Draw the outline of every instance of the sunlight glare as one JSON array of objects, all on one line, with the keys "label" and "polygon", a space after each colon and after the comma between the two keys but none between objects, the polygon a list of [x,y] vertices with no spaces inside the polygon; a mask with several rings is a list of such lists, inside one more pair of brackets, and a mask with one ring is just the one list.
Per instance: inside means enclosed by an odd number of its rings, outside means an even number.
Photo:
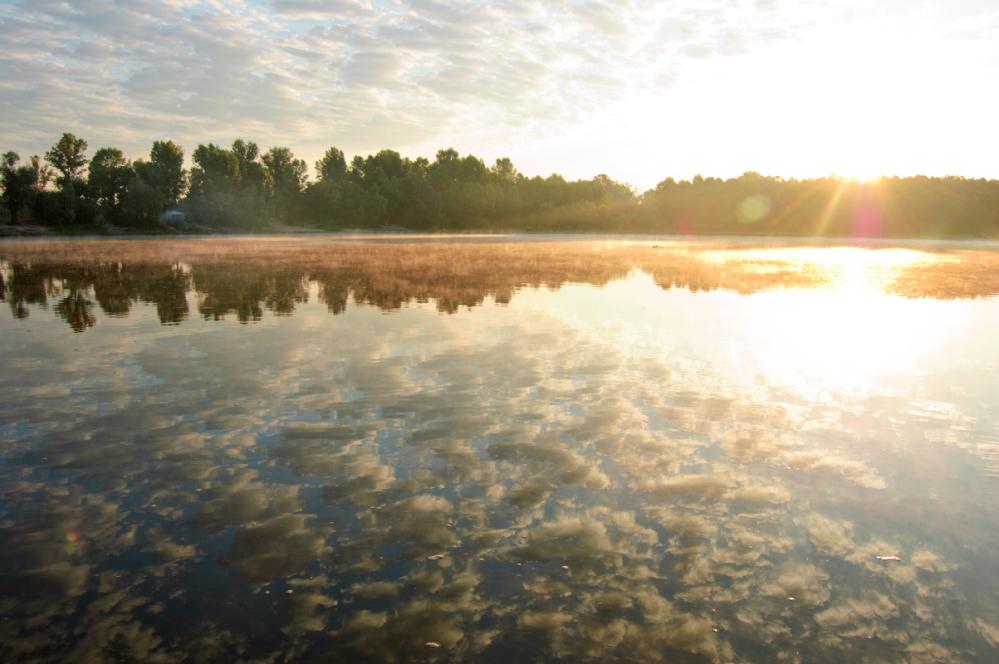
[{"label": "sunlight glare", "polygon": [[802,394],[812,398],[828,392],[871,392],[888,376],[911,371],[921,358],[943,341],[950,329],[950,321],[934,313],[939,306],[936,302],[907,300],[888,294],[888,290],[902,270],[939,261],[957,260],[947,256],[906,249],[869,249],[853,247],[833,248],[787,248],[715,253],[711,260],[756,260],[763,269],[773,269],[774,263],[796,265],[799,270],[818,270],[827,276],[827,287],[816,290],[794,290],[762,294],[747,324],[748,332],[759,343],[758,370],[771,381],[791,385]]},{"label": "sunlight glare", "polygon": [[902,248],[878,249],[855,247],[787,247],[780,248],[700,250],[697,255],[719,272],[814,273],[816,288],[787,287],[761,291],[748,296],[721,290],[694,292],[679,288],[662,291],[650,273],[637,271],[600,289],[589,286],[564,286],[558,299],[539,291],[522,293],[517,303],[562,319],[625,354],[646,354],[676,365],[676,353],[698,355],[704,364],[689,364],[686,378],[697,383],[758,383],[763,389],[786,388],[808,399],[824,400],[882,392],[895,379],[910,380],[923,360],[962,330],[962,304],[929,299],[913,299],[891,294],[891,286],[903,271],[938,262],[959,260],[947,255]]}]

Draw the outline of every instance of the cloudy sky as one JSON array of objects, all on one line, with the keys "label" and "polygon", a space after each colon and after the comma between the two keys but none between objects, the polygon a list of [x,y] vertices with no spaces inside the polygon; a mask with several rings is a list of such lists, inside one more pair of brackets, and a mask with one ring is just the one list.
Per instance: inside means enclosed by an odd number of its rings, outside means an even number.
[{"label": "cloudy sky", "polygon": [[686,177],[697,172],[728,177],[749,170],[784,176],[906,174],[917,173],[999,177],[999,133],[994,122],[999,113],[999,9],[993,0],[965,0],[933,3],[910,0],[679,0],[675,2],[516,1],[443,3],[432,0],[156,0],[6,0],[0,4],[0,149],[41,154],[66,130],[87,138],[91,146],[120,145],[131,158],[143,155],[154,139],[170,137],[190,151],[200,142],[228,143],[242,135],[264,146],[286,145],[311,163],[330,145],[364,155],[388,146],[412,157],[450,146],[488,159],[509,155],[522,172],[587,177],[602,172],[645,189],[667,176]]}]

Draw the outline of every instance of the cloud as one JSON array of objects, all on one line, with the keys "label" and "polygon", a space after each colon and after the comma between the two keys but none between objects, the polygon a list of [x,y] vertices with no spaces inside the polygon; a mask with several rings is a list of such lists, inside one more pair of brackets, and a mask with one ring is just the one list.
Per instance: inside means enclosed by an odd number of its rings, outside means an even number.
[{"label": "cloud", "polygon": [[[180,661],[194,652],[210,658],[403,660],[423,656],[477,662],[524,651],[584,661],[779,659],[781,653],[848,661],[888,649],[912,661],[942,659],[955,634],[969,636],[954,658],[981,659],[999,640],[988,575],[977,574],[977,558],[992,551],[978,520],[945,522],[932,490],[909,492],[905,507],[890,497],[907,476],[906,459],[866,450],[866,436],[926,429],[927,413],[905,400],[863,402],[867,413],[894,415],[875,418],[860,438],[845,428],[826,438],[798,421],[830,427],[852,407],[823,404],[817,421],[799,401],[774,409],[724,385],[706,364],[689,373],[678,354],[659,360],[637,353],[621,353],[560,321],[517,306],[539,293],[526,288],[505,309],[491,304],[484,288],[448,299],[474,303],[475,311],[439,316],[436,301],[399,308],[400,296],[384,299],[368,289],[373,305],[352,304],[334,318],[315,297],[294,301],[295,316],[268,315],[276,301],[260,289],[261,322],[243,326],[230,318],[162,328],[153,303],[133,300],[128,320],[105,318],[80,338],[95,351],[83,354],[58,342],[71,334],[51,310],[32,309],[37,325],[8,321],[12,344],[0,385],[10,396],[0,433],[5,462],[0,492],[9,542],[0,551],[0,638],[18,659],[43,659],[52,643],[79,645],[73,659],[98,659],[105,643],[129,643],[127,654],[146,660]],[[880,479],[891,468],[891,484],[878,492],[858,488],[858,480]],[[143,333],[121,344],[124,323]],[[567,285],[559,297],[593,287]],[[206,577],[226,593],[205,592]],[[197,626],[178,629],[195,611]],[[218,311],[235,310],[219,296]]]},{"label": "cloud", "polygon": [[102,1],[73,5],[22,0],[0,10],[0,135],[19,142],[6,147],[40,154],[64,131],[72,131],[98,145],[121,144],[132,157],[145,153],[151,141],[168,135],[191,151],[197,142],[226,142],[244,134],[264,144],[289,144],[312,161],[332,142],[356,151],[452,142],[456,136],[468,135],[467,118],[474,116],[511,131],[538,132],[574,121],[662,78],[664,70],[676,68],[694,47],[705,55],[744,52],[760,31],[778,20],[762,11],[718,12],[719,31],[662,34],[663,27],[699,13],[693,3],[664,11],[638,3],[469,3],[284,0],[226,5],[205,0],[121,5]]},{"label": "cloud", "polygon": [[329,552],[325,542],[325,529],[315,524],[315,519],[303,514],[286,514],[254,526],[247,527],[237,531],[231,548],[225,559],[238,568],[253,584],[299,573],[311,562]]},{"label": "cloud", "polygon": [[835,521],[815,513],[804,515],[799,522],[807,532],[817,552],[823,555],[830,555],[845,557],[853,552],[856,546],[852,536],[853,525],[848,522]]},{"label": "cloud", "polygon": [[731,481],[726,477],[718,475],[683,475],[679,477],[652,479],[643,482],[640,489],[654,495],[666,497],[678,497],[692,499],[716,499],[722,497],[728,490]]},{"label": "cloud", "polygon": [[374,13],[366,3],[350,0],[271,0],[270,4],[275,14],[296,17],[341,19],[342,20],[370,16]]},{"label": "cloud", "polygon": [[240,525],[255,521],[262,521],[268,518],[294,512],[300,509],[299,486],[276,486],[264,483],[259,480],[258,473],[249,469],[241,468],[230,474],[219,478],[202,494],[202,502],[195,514],[191,517],[191,521],[210,530],[218,530],[230,525]]}]

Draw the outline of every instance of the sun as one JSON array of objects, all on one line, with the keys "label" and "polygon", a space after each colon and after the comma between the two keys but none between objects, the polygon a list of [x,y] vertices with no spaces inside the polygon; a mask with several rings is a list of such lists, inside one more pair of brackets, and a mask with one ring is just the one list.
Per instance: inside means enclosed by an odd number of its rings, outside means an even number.
[{"label": "sun", "polygon": [[871,185],[876,184],[886,176],[883,172],[867,168],[859,168],[851,170],[848,174],[842,175],[837,175],[837,177],[867,185]]}]

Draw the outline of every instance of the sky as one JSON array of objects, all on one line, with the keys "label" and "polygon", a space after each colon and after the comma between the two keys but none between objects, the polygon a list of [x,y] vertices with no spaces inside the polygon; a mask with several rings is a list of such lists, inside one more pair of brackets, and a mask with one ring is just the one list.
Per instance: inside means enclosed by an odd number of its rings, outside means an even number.
[{"label": "sky", "polygon": [[507,155],[522,173],[588,178],[601,172],[645,190],[666,177],[734,176],[748,170],[786,177],[908,175],[915,173],[999,178],[999,5],[993,0],[952,0],[933,3],[910,0],[679,0],[675,2],[518,1],[476,2],[321,0],[0,0],[0,150],[42,155],[66,130],[88,139],[90,150],[115,145],[133,159],[147,154],[153,140],[170,137],[190,154],[198,143],[230,144],[237,136],[254,140],[262,147],[287,146],[311,164],[332,144],[353,155],[391,148],[413,158],[450,147],[491,160]]}]

